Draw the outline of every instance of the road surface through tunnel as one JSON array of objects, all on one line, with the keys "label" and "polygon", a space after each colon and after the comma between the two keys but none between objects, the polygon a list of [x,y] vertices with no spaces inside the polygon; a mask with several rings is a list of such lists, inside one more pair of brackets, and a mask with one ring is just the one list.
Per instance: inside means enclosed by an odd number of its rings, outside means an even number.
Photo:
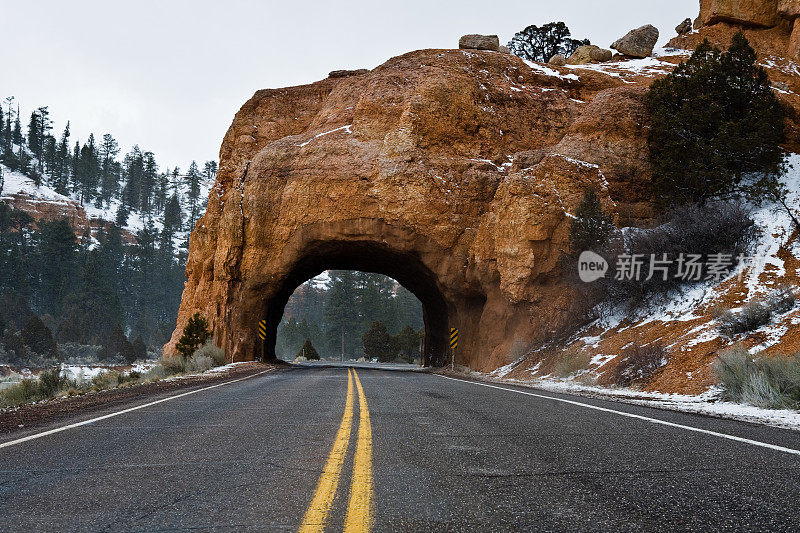
[{"label": "road surface through tunnel", "polygon": [[422,305],[424,332],[422,355],[423,363],[427,366],[441,366],[447,362],[449,335],[448,309],[435,275],[413,254],[392,249],[387,244],[368,241],[329,241],[314,244],[297,260],[289,275],[284,278],[275,294],[265,302],[263,318],[267,325],[265,338],[261,348],[265,360],[276,359],[276,343],[278,336],[278,328],[290,297],[299,286],[327,270],[358,271],[385,275],[395,280],[414,295]]}]

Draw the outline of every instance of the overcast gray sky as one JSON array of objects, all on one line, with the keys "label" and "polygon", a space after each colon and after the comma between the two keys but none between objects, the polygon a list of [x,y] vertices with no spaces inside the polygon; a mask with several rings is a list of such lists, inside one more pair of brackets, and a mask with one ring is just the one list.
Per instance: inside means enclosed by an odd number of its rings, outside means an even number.
[{"label": "overcast gray sky", "polygon": [[65,0],[0,0],[2,58],[0,62],[0,97],[15,95],[22,106],[23,126],[33,108],[48,104],[59,136],[67,119],[82,143],[91,131],[98,137],[109,131],[119,140],[124,152],[134,143],[153,151],[162,166],[186,168],[191,160],[217,159],[220,142],[236,111],[256,90],[308,83],[326,77],[330,70],[346,68],[372,68],[394,56],[417,48],[456,48],[459,36],[466,33],[498,34],[502,44],[527,25],[564,20],[576,38],[586,38],[604,47],[631,29],[650,22],[661,30],[661,45],[674,35],[674,28],[683,18],[697,16],[699,0],[624,0],[599,2],[595,0],[449,1],[420,0],[383,2],[362,0],[250,1],[243,0],[205,1],[140,0],[135,2]]}]

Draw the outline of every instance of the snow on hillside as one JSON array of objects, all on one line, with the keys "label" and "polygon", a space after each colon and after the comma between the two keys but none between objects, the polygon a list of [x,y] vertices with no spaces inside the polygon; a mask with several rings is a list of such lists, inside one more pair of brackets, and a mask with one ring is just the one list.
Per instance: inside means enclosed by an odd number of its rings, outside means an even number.
[{"label": "snow on hillside", "polygon": [[[562,348],[542,346],[483,378],[511,382],[549,390],[611,396],[667,408],[800,428],[800,416],[796,412],[767,410],[723,402],[713,374],[713,365],[718,353],[738,343],[754,354],[765,350],[769,353],[793,353],[800,348],[800,306],[775,314],[770,322],[752,331],[735,335],[732,339],[720,334],[714,308],[739,312],[745,304],[762,299],[781,285],[797,286],[800,252],[797,232],[790,217],[778,204],[755,206],[751,215],[760,233],[748,252],[752,260],[734,270],[725,280],[703,282],[671,295],[653,297],[647,306],[633,313],[618,309],[601,309],[601,318],[579,331]],[[602,385],[606,371],[613,370],[620,357],[629,358],[628,348],[633,345],[647,346],[652,343],[663,346],[668,352],[654,381],[644,391],[623,387]],[[781,180],[787,191],[787,204],[797,212],[800,208],[800,154],[789,154],[789,165]],[[570,350],[582,355],[589,365],[567,377],[557,377],[553,362]]]},{"label": "snow on hillside", "polygon": [[0,164],[0,169],[2,169],[3,183],[2,191],[0,194],[0,199],[10,199],[11,196],[21,194],[27,195],[39,201],[44,201],[54,203],[68,203],[73,201],[69,197],[59,194],[54,190],[44,185],[37,188],[33,181],[26,176],[16,171],[12,171],[4,165]]},{"label": "snow on hillside", "polygon": [[[754,209],[751,215],[759,231],[759,236],[749,253],[751,260],[732,271],[728,277],[720,282],[708,281],[686,289],[678,295],[651,302],[649,306],[633,317],[639,325],[655,321],[686,321],[698,318],[697,309],[719,297],[725,289],[725,283],[742,276],[747,289],[746,300],[765,295],[770,292],[785,273],[784,260],[780,257],[787,246],[794,257],[800,258],[800,242],[791,239],[795,231],[791,218],[780,206],[774,203],[769,203]],[[787,191],[787,204],[800,211],[800,154],[790,154],[788,158],[788,169],[781,179]],[[607,328],[618,327],[623,320],[632,318],[629,314],[608,314],[597,323]],[[765,271],[769,271],[771,280],[763,280]]]},{"label": "snow on hillside", "polygon": [[676,66],[674,62],[662,58],[688,58],[690,52],[685,50],[669,48],[654,49],[653,56],[640,59],[626,59],[601,63],[595,63],[579,65],[564,65],[570,69],[578,72],[585,70],[600,72],[620,79],[626,83],[633,83],[632,78],[640,76],[646,76],[651,77],[666,74],[672,71]]},{"label": "snow on hillside", "polygon": [[[60,194],[43,182],[38,188],[30,178],[19,172],[13,171],[0,163],[3,179],[3,187],[0,193],[0,200],[12,201],[17,198],[24,197],[26,204],[44,203],[65,206],[70,206],[83,211],[89,220],[102,220],[108,222],[114,222],[120,206],[120,200],[112,199],[109,203],[98,206],[93,202],[80,205],[80,199],[78,194],[67,196]],[[148,225],[148,215],[134,211],[129,214],[124,230],[134,234]],[[208,198],[213,182],[202,180],[200,197],[203,202]],[[177,233],[175,241],[176,245],[185,242],[191,229],[187,223],[184,231]],[[176,191],[184,204],[188,191],[188,186],[183,182]],[[150,221],[157,230],[164,229],[160,216],[153,215]]]}]

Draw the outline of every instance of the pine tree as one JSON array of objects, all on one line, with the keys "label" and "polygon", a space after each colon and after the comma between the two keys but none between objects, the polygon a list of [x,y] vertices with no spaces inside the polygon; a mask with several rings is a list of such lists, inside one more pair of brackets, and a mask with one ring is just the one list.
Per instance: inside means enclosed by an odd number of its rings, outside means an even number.
[{"label": "pine tree", "polygon": [[102,140],[99,146],[99,154],[101,171],[100,188],[100,196],[107,205],[113,196],[117,191],[118,186],[117,163],[116,158],[120,151],[118,143],[111,134],[107,133],[103,135]]},{"label": "pine tree", "polygon": [[100,162],[98,158],[98,153],[93,134],[90,134],[88,139],[80,151],[79,171],[80,189],[80,199],[81,205],[92,201],[98,194],[98,187],[100,179]]},{"label": "pine tree", "polygon": [[125,358],[126,354],[132,352],[132,347],[129,348],[130,344],[120,324],[117,324],[111,332],[102,346],[99,355],[101,359],[112,359],[119,356]]},{"label": "pine tree", "polygon": [[81,175],[81,150],[79,140],[76,139],[71,160],[71,187],[73,192],[78,192],[82,190]]},{"label": "pine tree", "polygon": [[168,245],[171,249],[173,245],[172,240],[176,232],[181,230],[182,216],[180,205],[178,201],[177,195],[173,194],[168,200],[164,209],[162,238],[163,236],[164,245]]},{"label": "pine tree", "polygon": [[58,341],[64,343],[69,342],[83,344],[97,344],[96,340],[90,339],[87,327],[93,323],[88,314],[81,313],[77,308],[70,308],[66,315],[57,328],[56,337]]},{"label": "pine tree", "polygon": [[115,217],[115,225],[124,228],[127,224],[127,220],[129,216],[129,212],[123,197],[123,200],[117,210]]},{"label": "pine tree", "polygon": [[17,108],[12,136],[12,143],[22,147],[23,141],[22,129],[20,119],[19,104]]},{"label": "pine tree", "polygon": [[213,182],[216,178],[218,170],[218,166],[216,162],[212,160],[210,161],[206,161],[204,165],[204,169],[203,173],[206,180],[209,183]]},{"label": "pine tree", "polygon": [[129,284],[125,267],[125,248],[119,228],[114,224],[109,224],[108,227],[101,231],[98,236],[99,248],[109,269],[108,272],[115,290],[115,294],[121,299]]},{"label": "pine tree", "polygon": [[164,172],[159,174],[158,174],[154,197],[154,207],[158,213],[163,213],[169,196],[170,189],[169,172]]},{"label": "pine tree", "polygon": [[138,335],[134,342],[132,346],[133,350],[134,360],[147,360],[147,348],[145,344],[141,335]]},{"label": "pine tree", "polygon": [[126,182],[125,187],[123,192],[126,205],[130,210],[138,211],[142,203],[142,183],[144,171],[144,162],[143,155],[138,145],[134,145],[131,151],[125,156],[124,165]]},{"label": "pine tree", "polygon": [[102,340],[105,334],[113,328],[115,324],[122,323],[124,318],[121,303],[117,293],[116,280],[117,270],[110,257],[103,248],[101,243],[101,247],[88,251],[80,268],[80,273],[74,293],[68,298],[65,306],[70,310],[68,314],[77,317],[91,317],[89,321],[83,325],[83,337],[86,341],[97,343]]},{"label": "pine tree", "polygon": [[369,330],[362,336],[363,350],[364,355],[368,360],[372,360],[376,359],[380,362],[390,362],[394,360],[397,355],[397,348],[396,341],[388,332],[385,325],[379,321],[373,321]]},{"label": "pine tree", "polygon": [[57,141],[53,136],[49,135],[44,137],[43,150],[43,158],[46,169],[50,176],[50,184],[55,185],[53,178],[56,166],[57,148]]},{"label": "pine tree", "polygon": [[24,344],[34,352],[40,355],[48,357],[57,358],[58,354],[57,346],[51,332],[45,325],[39,317],[34,315],[25,323],[20,333]]},{"label": "pine tree", "polygon": [[189,320],[183,331],[183,333],[176,345],[176,349],[186,358],[190,357],[198,347],[202,346],[210,337],[211,333],[208,328],[208,324],[205,318],[201,317],[199,313],[195,313]]},{"label": "pine tree", "polygon": [[355,272],[349,271],[330,271],[331,283],[324,309],[325,335],[329,345],[334,353],[344,352],[342,355],[355,355],[358,351],[358,334],[362,321],[356,305],[358,295]]},{"label": "pine tree", "polygon": [[69,147],[70,125],[69,120],[66,125],[56,149],[55,165],[52,174],[53,187],[58,193],[66,195],[69,191],[69,172],[71,165],[71,160]]},{"label": "pine tree", "polygon": [[681,64],[670,74],[654,82],[647,97],[647,105],[652,117],[649,139],[650,156],[653,167],[652,191],[654,200],[661,207],[692,203],[703,203],[716,198],[728,198],[740,191],[743,180],[752,176],[776,176],[784,170],[784,155],[780,145],[785,140],[784,111],[773,93],[765,70],[757,65],[755,53],[742,33],[736,33],[727,53],[715,48],[705,39],[687,61]]},{"label": "pine tree", "polygon": [[317,351],[314,347],[312,343],[310,338],[306,338],[304,343],[297,355],[298,358],[303,357],[308,360],[320,360],[320,357]]},{"label": "pine tree", "polygon": [[395,339],[395,344],[400,352],[404,355],[406,361],[411,362],[420,357],[421,357],[420,348],[421,341],[424,336],[423,330],[416,330],[412,327],[407,325],[399,332]]},{"label": "pine tree", "polygon": [[40,269],[40,296],[42,303],[42,310],[56,316],[60,315],[62,310],[62,304],[69,293],[73,283],[77,256],[76,249],[76,237],[69,223],[66,219],[40,223],[38,254]]},{"label": "pine tree", "polygon": [[48,106],[44,106],[37,109],[36,114],[38,121],[37,127],[39,144],[38,149],[35,153],[37,153],[38,161],[38,169],[40,173],[43,172],[43,162],[45,158],[45,144],[50,137],[49,133],[53,127],[48,108]]},{"label": "pine tree", "polygon": [[12,121],[14,121],[13,106],[14,96],[5,97],[7,107],[6,120],[5,124],[0,124],[4,131],[3,135],[5,144],[4,145],[7,151],[11,151],[12,141],[13,143],[12,126]]},{"label": "pine tree", "polygon": [[173,192],[180,195],[181,184],[180,177],[180,171],[179,167],[175,167],[171,172],[172,176],[172,184],[171,184]]},{"label": "pine tree", "polygon": [[547,62],[556,54],[562,54],[568,58],[579,46],[591,44],[588,39],[580,40],[572,39],[569,28],[562,22],[551,22],[539,27],[534,24],[515,34],[507,46],[513,54],[530,61]]},{"label": "pine tree", "polygon": [[199,200],[201,188],[201,176],[196,162],[192,160],[189,169],[185,178],[189,189],[187,196],[189,204],[189,229],[192,230],[198,217]]},{"label": "pine tree", "polygon": [[600,200],[595,190],[591,188],[585,192],[581,203],[575,213],[575,217],[570,224],[570,253],[574,258],[584,251],[592,251],[599,252],[608,240],[615,228],[612,217],[604,213]]},{"label": "pine tree", "polygon": [[35,110],[31,114],[28,126],[27,142],[29,150],[35,155],[39,157],[40,138],[39,123],[39,119]]},{"label": "pine tree", "polygon": [[143,166],[141,186],[141,195],[140,210],[149,215],[152,209],[151,201],[155,190],[158,172],[158,166],[155,160],[154,153],[147,151],[142,154],[143,160]]}]

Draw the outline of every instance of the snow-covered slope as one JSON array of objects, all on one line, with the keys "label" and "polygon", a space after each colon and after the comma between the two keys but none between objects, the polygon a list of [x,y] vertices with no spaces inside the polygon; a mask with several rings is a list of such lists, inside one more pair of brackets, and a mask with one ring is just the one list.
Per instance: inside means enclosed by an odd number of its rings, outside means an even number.
[{"label": "snow-covered slope", "polygon": [[[60,194],[45,183],[37,186],[33,180],[19,172],[12,171],[7,167],[1,164],[3,183],[0,199],[17,208],[27,211],[37,220],[52,220],[67,217],[77,234],[81,235],[88,226],[93,232],[106,223],[114,222],[121,203],[117,198],[106,204],[97,205],[93,202],[81,205],[77,194],[67,196]],[[159,231],[163,228],[162,217],[158,214],[148,215],[134,211],[129,214],[124,230],[130,241],[137,232],[150,224]],[[191,230],[185,221],[183,230],[176,235],[176,245],[185,242]],[[207,199],[213,182],[202,181],[200,199]],[[182,200],[188,193],[188,186],[184,183],[176,191]]]},{"label": "snow-covered slope", "polygon": [[[732,271],[729,277],[719,282],[708,281],[676,294],[650,301],[648,306],[632,315],[623,311],[606,310],[602,317],[573,337],[566,347],[543,348],[497,371],[493,377],[519,381],[542,380],[588,384],[609,384],[608,376],[630,346],[657,343],[667,348],[668,355],[663,366],[645,388],[650,391],[691,394],[713,394],[716,389],[713,374],[713,363],[719,351],[740,343],[751,352],[782,353],[791,354],[800,350],[800,306],[776,315],[770,323],[755,330],[729,338],[719,333],[719,309],[729,309],[737,313],[746,303],[763,298],[780,286],[797,287],[800,279],[800,238],[788,214],[777,205],[765,205],[754,210],[752,216],[761,233],[749,254],[753,258],[745,267]],[[782,179],[788,191],[787,202],[793,209],[800,210],[800,154],[790,154],[789,159],[790,166]],[[588,369],[568,378],[556,378],[554,368],[566,350],[575,350],[589,361]]]}]

